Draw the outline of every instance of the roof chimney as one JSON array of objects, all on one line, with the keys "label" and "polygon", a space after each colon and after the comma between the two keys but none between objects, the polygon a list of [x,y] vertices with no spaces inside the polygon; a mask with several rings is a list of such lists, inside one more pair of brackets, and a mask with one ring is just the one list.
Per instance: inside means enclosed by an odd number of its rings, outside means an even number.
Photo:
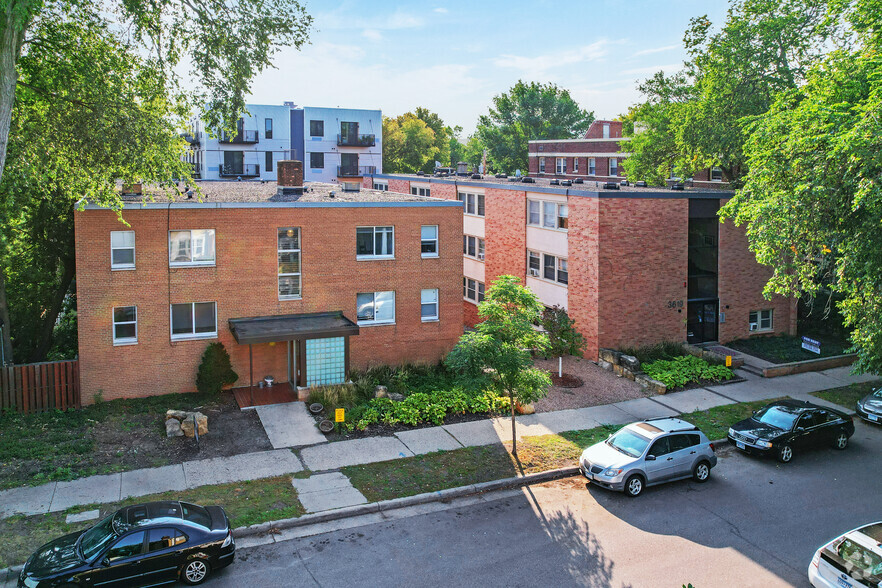
[{"label": "roof chimney", "polygon": [[281,199],[297,200],[303,193],[303,165],[302,161],[296,160],[281,160],[277,162],[277,197]]}]

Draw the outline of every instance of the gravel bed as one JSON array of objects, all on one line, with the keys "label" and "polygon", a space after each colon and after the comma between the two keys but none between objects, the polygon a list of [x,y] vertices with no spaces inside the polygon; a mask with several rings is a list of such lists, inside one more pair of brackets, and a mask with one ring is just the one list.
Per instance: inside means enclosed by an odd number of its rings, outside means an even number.
[{"label": "gravel bed", "polygon": [[[566,409],[580,408],[613,403],[636,398],[649,396],[637,383],[598,367],[593,361],[577,357],[567,356],[563,358],[563,371],[583,379],[584,385],[577,388],[566,388],[551,386],[547,397],[534,403],[536,412],[547,412]],[[545,359],[537,358],[535,362],[536,367],[556,372],[558,367],[558,358]]]}]

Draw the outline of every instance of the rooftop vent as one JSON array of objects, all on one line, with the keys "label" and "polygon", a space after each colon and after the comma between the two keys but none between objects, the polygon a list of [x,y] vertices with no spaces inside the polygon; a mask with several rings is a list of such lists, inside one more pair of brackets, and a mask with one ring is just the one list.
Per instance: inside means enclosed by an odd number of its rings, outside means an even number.
[{"label": "rooftop vent", "polygon": [[583,184],[584,182],[585,181],[581,178],[575,178],[577,179],[573,180],[573,183],[578,184]]},{"label": "rooftop vent", "polygon": [[331,198],[335,198],[336,196],[336,192],[334,191],[330,191],[328,195],[330,199]]},{"label": "rooftop vent", "polygon": [[628,180],[622,180],[620,183],[621,186],[630,186],[630,184]]},{"label": "rooftop vent", "polygon": [[481,175],[476,173],[471,175],[471,179],[482,179],[482,177]]},{"label": "rooftop vent", "polygon": [[531,184],[535,183],[535,182],[534,178],[528,177],[523,177],[521,181],[523,182],[521,183],[527,183]]},{"label": "rooftop vent", "polygon": [[496,178],[500,178],[504,179],[508,177],[506,174],[502,173],[499,173],[495,175]]},{"label": "rooftop vent", "polygon": [[561,187],[562,186],[570,186],[572,185],[572,181],[568,180],[564,180],[560,182]]},{"label": "rooftop vent", "polygon": [[645,181],[637,181],[635,184],[636,187],[647,187],[647,182]]},{"label": "rooftop vent", "polygon": [[605,182],[602,187],[606,190],[619,190],[619,186],[617,183],[613,182]]},{"label": "rooftop vent", "polygon": [[560,181],[557,179],[551,179],[549,183],[551,184],[549,185],[560,185]]},{"label": "rooftop vent", "polygon": [[359,192],[361,185],[359,182],[342,182],[343,190],[345,192]]},{"label": "rooftop vent", "polygon": [[685,187],[684,184],[680,183],[681,184],[674,184],[671,186],[671,190],[680,191],[684,191]]},{"label": "rooftop vent", "polygon": [[511,177],[509,177],[508,180],[512,182],[516,182],[520,181],[521,178],[520,178],[513,176]]}]

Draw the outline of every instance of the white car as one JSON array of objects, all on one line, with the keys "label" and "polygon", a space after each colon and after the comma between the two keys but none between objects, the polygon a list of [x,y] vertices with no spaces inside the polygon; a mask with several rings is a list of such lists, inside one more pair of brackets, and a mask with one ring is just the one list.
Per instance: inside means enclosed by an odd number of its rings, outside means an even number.
[{"label": "white car", "polygon": [[876,588],[882,586],[882,520],[850,531],[838,537],[817,550],[808,569],[808,576],[811,583],[815,588],[857,588],[861,587]]}]

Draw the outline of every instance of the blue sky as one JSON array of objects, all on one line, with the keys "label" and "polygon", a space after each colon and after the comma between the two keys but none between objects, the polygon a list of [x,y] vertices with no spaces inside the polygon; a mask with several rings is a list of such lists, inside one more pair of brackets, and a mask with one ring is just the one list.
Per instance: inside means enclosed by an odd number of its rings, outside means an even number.
[{"label": "blue sky", "polygon": [[707,14],[716,25],[724,20],[727,3],[723,0],[639,0],[523,1],[485,0],[433,2],[388,2],[384,0],[345,0],[335,3],[308,1],[304,5],[316,20],[310,43],[300,51],[286,50],[275,56],[276,69],[266,71],[255,81],[250,103],[279,104],[289,99],[300,105],[382,109],[385,115],[394,116],[421,106],[436,112],[451,126],[462,125],[464,138],[473,131],[479,115],[487,112],[493,96],[508,90],[517,80],[551,82],[568,89],[583,108],[594,111],[596,118],[614,118],[640,99],[636,83],[657,71],[676,72],[685,57],[681,39],[691,17]]}]

